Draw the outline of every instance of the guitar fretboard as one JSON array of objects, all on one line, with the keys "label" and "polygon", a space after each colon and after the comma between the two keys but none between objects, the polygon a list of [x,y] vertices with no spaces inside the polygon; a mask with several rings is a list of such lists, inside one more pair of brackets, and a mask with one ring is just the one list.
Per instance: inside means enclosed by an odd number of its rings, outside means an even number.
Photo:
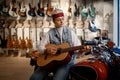
[{"label": "guitar fretboard", "polygon": [[74,46],[76,47],[72,47],[61,49],[62,48],[58,49],[58,52],[56,53],[62,53],[70,51],[75,51],[76,50],[83,49],[85,47],[83,46]]}]

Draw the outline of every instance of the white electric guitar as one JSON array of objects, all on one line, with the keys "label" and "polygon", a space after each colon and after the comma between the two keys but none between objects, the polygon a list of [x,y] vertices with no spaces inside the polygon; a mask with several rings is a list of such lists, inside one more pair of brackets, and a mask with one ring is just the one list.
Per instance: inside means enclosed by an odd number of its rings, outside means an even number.
[{"label": "white electric guitar", "polygon": [[12,0],[12,2],[10,2],[10,6],[9,15],[13,17],[17,17],[18,16],[17,13],[17,9],[16,0]]},{"label": "white electric guitar", "polygon": [[26,1],[22,0],[21,4],[19,4],[20,9],[18,10],[18,14],[22,17],[26,17],[26,9],[25,2]]}]

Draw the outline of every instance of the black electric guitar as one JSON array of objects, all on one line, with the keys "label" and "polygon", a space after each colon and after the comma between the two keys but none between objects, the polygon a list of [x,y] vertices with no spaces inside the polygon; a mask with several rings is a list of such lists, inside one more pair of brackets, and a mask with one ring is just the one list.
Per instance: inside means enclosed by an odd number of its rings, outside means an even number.
[{"label": "black electric guitar", "polygon": [[75,17],[79,17],[80,13],[80,6],[77,5],[77,2],[75,2],[75,6],[74,4],[75,10],[74,15]]},{"label": "black electric guitar", "polygon": [[36,9],[36,8],[33,3],[33,1],[33,0],[32,1],[30,4],[29,2],[29,6],[30,10],[28,12],[29,15],[33,17],[37,16],[36,15],[35,11]]},{"label": "black electric guitar", "polygon": [[39,16],[44,17],[45,16],[43,4],[43,0],[39,0],[37,13]]},{"label": "black electric guitar", "polygon": [[9,11],[9,8],[7,4],[6,5],[6,0],[3,1],[2,11],[1,15],[4,16],[9,16],[8,9]]},{"label": "black electric guitar", "polygon": [[58,64],[65,64],[69,62],[71,58],[69,52],[72,51],[79,50],[84,48],[84,46],[81,46],[69,47],[69,44],[68,43],[64,43],[59,45],[50,44],[46,45],[46,48],[48,48],[52,46],[54,46],[58,48],[58,50],[56,54],[57,55],[50,55],[46,53],[42,54],[39,55],[37,59],[37,62],[38,66],[45,68],[47,68],[45,67],[49,68]]}]

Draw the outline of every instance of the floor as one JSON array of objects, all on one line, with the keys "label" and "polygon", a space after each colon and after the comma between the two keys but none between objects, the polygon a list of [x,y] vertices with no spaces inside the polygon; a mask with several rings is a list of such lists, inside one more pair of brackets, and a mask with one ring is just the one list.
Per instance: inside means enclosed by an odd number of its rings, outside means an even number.
[{"label": "floor", "polygon": [[32,73],[34,68],[33,67],[29,65],[30,58],[22,57],[18,57],[20,56],[16,57],[0,57],[0,80],[29,80],[29,78]]}]

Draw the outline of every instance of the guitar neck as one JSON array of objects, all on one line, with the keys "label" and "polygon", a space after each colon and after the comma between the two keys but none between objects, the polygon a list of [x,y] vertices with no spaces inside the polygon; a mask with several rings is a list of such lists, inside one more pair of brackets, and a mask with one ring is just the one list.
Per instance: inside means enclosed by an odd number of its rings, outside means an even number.
[{"label": "guitar neck", "polygon": [[63,49],[58,50],[58,52],[62,53],[66,52],[73,51],[77,50],[82,49],[85,47],[83,46],[74,46],[76,47],[72,47]]}]

